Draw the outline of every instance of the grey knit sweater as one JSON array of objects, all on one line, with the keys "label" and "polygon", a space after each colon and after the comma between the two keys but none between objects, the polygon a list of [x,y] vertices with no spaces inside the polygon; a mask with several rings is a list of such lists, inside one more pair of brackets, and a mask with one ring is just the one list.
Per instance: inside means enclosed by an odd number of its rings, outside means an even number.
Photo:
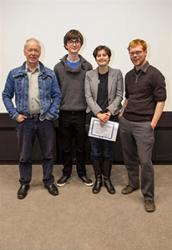
[{"label": "grey knit sweater", "polygon": [[65,64],[66,58],[67,60],[67,55],[65,55],[61,60],[60,62],[55,65],[54,69],[55,73],[60,85],[62,94],[62,98],[61,103],[60,110],[67,111],[82,111],[86,110],[86,103],[84,89],[84,85],[85,75],[87,71],[92,69],[92,65],[87,61],[80,55],[79,54],[80,59],[80,63],[78,67],[79,68],[73,69],[69,67],[69,66]]}]

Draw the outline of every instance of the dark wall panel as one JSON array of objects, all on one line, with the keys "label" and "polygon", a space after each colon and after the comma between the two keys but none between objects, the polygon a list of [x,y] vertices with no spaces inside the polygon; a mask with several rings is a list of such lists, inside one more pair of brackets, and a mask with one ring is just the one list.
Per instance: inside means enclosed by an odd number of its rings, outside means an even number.
[{"label": "dark wall panel", "polygon": [[[172,138],[172,112],[164,112],[161,118],[155,131],[155,142],[152,159],[154,163],[159,164],[172,164],[172,148],[171,144]],[[18,150],[16,132],[15,125],[16,127],[16,122],[10,119],[7,113],[2,113],[0,116],[0,164],[13,164],[18,162]],[[62,163],[61,154],[61,145],[58,132],[58,128],[59,127],[55,126],[55,142],[54,153],[55,163],[59,164]],[[122,149],[121,148],[120,137],[114,144],[113,147],[113,163],[123,163]],[[35,141],[32,158],[34,163],[41,163],[41,154],[38,143],[39,142]],[[90,147],[88,137],[85,144],[86,146],[86,163],[90,163]],[[73,156],[73,160],[75,163],[75,153]]]}]

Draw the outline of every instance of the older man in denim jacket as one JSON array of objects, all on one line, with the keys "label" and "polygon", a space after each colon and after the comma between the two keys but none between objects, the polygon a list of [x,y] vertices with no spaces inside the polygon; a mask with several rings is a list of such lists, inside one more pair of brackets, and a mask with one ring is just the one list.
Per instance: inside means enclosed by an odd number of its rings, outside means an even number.
[{"label": "older man in denim jacket", "polygon": [[[26,60],[23,65],[10,71],[6,81],[5,88],[2,95],[4,104],[11,118],[16,120],[17,124],[17,135],[19,144],[20,156],[19,161],[20,183],[21,185],[16,196],[20,199],[26,198],[32,176],[32,167],[31,152],[36,135],[38,138],[43,158],[43,182],[45,187],[51,195],[58,195],[58,190],[54,183],[54,178],[52,173],[53,169],[53,157],[54,135],[54,129],[52,121],[58,119],[59,107],[61,99],[61,94],[56,77],[53,71],[45,67],[39,60],[41,53],[41,46],[39,40],[32,38],[27,40],[24,46],[24,53]],[[15,106],[12,100],[15,95]]]}]

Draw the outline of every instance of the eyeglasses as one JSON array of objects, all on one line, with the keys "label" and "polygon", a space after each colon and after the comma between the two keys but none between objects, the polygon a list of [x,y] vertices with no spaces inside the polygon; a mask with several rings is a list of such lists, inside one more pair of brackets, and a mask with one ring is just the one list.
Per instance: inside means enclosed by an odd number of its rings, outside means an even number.
[{"label": "eyeglasses", "polygon": [[69,44],[77,44],[77,45],[81,43],[80,39],[72,39],[67,42]]},{"label": "eyeglasses", "polygon": [[129,52],[129,53],[132,58],[135,54],[137,56],[142,54],[144,52],[142,51],[132,51],[134,52]]}]

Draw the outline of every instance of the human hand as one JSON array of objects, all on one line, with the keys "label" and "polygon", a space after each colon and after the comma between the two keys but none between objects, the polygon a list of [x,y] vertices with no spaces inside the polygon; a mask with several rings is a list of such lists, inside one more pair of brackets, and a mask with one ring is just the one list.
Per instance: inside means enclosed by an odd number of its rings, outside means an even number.
[{"label": "human hand", "polygon": [[19,123],[23,122],[26,118],[27,120],[27,116],[23,115],[24,114],[20,114],[16,117],[16,121]]},{"label": "human hand", "polygon": [[104,113],[99,113],[98,112],[97,117],[101,122],[106,123],[109,119],[111,114],[109,113],[111,112],[108,112]]}]

